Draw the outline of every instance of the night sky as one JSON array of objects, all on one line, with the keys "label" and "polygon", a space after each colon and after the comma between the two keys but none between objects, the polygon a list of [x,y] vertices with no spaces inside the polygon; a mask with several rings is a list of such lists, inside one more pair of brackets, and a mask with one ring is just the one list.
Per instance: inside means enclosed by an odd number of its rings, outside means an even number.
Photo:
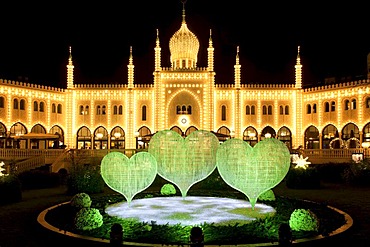
[{"label": "night sky", "polygon": [[[31,83],[66,88],[66,66],[69,54],[68,49],[72,45],[72,54],[75,67],[75,83],[101,84],[110,83],[127,83],[127,68],[130,46],[134,47],[135,83],[153,83],[155,37],[158,28],[162,51],[162,67],[170,67],[168,43],[171,36],[181,27],[182,4],[180,0],[158,0],[156,1],[100,1],[96,2],[90,1],[84,5],[75,1],[43,2],[39,3],[31,1],[24,4],[10,2],[1,7],[0,32],[0,78],[14,80],[27,81]],[[205,67],[207,63],[207,51],[209,35],[211,28],[215,55],[216,83],[232,83],[237,46],[240,46],[240,62],[242,66],[242,83],[294,83],[294,66],[297,54],[297,47],[301,45],[301,57],[304,85],[317,85],[327,77],[344,77],[361,78],[366,75],[367,55],[370,51],[370,43],[368,11],[364,3],[358,5],[354,1],[324,5],[316,4],[311,1],[302,1],[289,3],[258,1],[259,3],[240,0],[217,1],[205,0],[188,0],[185,5],[188,28],[198,37],[200,44],[198,67]]]}]

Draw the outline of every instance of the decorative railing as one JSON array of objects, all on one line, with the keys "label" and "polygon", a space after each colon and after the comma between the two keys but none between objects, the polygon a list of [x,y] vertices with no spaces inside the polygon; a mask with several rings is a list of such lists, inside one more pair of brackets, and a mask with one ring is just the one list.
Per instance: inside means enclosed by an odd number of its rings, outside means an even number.
[{"label": "decorative railing", "polygon": [[8,174],[18,174],[22,172],[31,170],[41,166],[45,165],[45,157],[43,156],[36,156],[20,162],[14,163],[9,164],[6,169]]},{"label": "decorative railing", "polygon": [[308,157],[308,161],[314,164],[336,163],[342,163],[351,162],[352,160],[352,155],[355,154],[362,154],[364,158],[370,158],[370,150],[368,147],[367,149],[361,148],[358,148],[354,149],[307,149],[303,150],[303,157]]}]

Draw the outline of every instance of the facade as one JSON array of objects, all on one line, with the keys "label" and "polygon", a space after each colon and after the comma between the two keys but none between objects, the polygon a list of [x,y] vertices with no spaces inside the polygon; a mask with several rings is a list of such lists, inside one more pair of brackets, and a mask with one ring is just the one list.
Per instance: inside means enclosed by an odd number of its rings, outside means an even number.
[{"label": "facade", "polygon": [[146,149],[152,135],[159,130],[172,129],[185,137],[195,130],[209,130],[215,132],[221,142],[229,138],[241,138],[253,146],[259,141],[267,137],[279,138],[291,149],[301,146],[305,149],[344,149],[368,147],[370,141],[370,59],[368,59],[368,79],[308,88],[302,88],[303,65],[300,60],[300,48],[298,47],[295,69],[295,82],[290,84],[254,84],[242,83],[241,68],[239,61],[239,47],[236,47],[233,84],[215,84],[214,51],[212,36],[210,31],[207,53],[207,67],[197,67],[197,61],[200,45],[196,35],[187,27],[184,8],[183,18],[179,28],[169,40],[171,67],[161,67],[161,46],[157,31],[155,48],[153,82],[146,85],[134,83],[134,56],[131,48],[128,64],[128,81],[121,84],[100,85],[94,84],[80,84],[74,81],[74,69],[71,47],[67,64],[66,88],[57,88],[0,79],[0,149],[45,149],[54,148],[99,149]]}]

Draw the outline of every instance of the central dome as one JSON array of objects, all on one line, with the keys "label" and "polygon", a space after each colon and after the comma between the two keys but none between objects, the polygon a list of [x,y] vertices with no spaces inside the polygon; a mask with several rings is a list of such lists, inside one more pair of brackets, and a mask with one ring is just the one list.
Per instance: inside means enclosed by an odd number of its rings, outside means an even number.
[{"label": "central dome", "polygon": [[185,11],[183,8],[183,17],[182,24],[179,30],[175,32],[175,33],[171,38],[169,43],[169,47],[171,56],[170,58],[172,67],[176,69],[180,68],[183,69],[194,68],[196,67],[197,59],[199,48],[199,41],[195,34],[190,31],[187,26],[185,19]]}]

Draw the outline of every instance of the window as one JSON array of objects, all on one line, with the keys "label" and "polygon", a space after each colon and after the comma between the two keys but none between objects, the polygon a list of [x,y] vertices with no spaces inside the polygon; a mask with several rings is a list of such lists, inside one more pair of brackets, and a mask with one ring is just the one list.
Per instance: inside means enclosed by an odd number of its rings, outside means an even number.
[{"label": "window", "polygon": [[118,113],[118,109],[116,105],[113,107],[113,115],[117,115]]},{"label": "window", "polygon": [[123,114],[123,108],[121,104],[118,109],[118,114],[121,115]]},{"label": "window", "polygon": [[85,106],[85,115],[89,115],[89,106],[87,106],[89,105]]},{"label": "window", "polygon": [[351,109],[355,110],[356,108],[356,99],[353,99],[351,102]]},{"label": "window", "polygon": [[325,112],[329,112],[329,102],[325,102]]},{"label": "window", "polygon": [[345,100],[344,105],[344,110],[349,110],[350,109],[349,100]]},{"label": "window", "polygon": [[4,108],[4,97],[0,97],[0,108]]},{"label": "window", "polygon": [[316,104],[313,104],[312,111],[314,113],[318,112],[317,111],[317,107]]},{"label": "window", "polygon": [[80,105],[79,110],[80,108],[79,113],[80,115],[84,115],[84,109],[83,105]]},{"label": "window", "polygon": [[146,109],[147,109],[145,105],[143,106],[142,107],[142,121],[146,121],[147,119],[146,113]]},{"label": "window", "polygon": [[99,105],[98,104],[97,109],[96,115],[100,115],[101,113],[101,106]]},{"label": "window", "polygon": [[370,97],[367,97],[366,100],[366,108],[370,108]]},{"label": "window", "polygon": [[270,104],[268,107],[268,115],[272,115],[272,107]]},{"label": "window", "polygon": [[187,108],[187,114],[192,114],[192,107],[189,105]]},{"label": "window", "polygon": [[246,115],[250,115],[250,107],[248,104],[246,107]]},{"label": "window", "polygon": [[36,101],[34,101],[33,105],[34,103],[34,111],[38,111],[38,102]]},{"label": "window", "polygon": [[102,107],[102,115],[106,115],[106,107],[104,104]]},{"label": "window", "polygon": [[53,102],[52,107],[52,113],[56,113],[56,106]]},{"label": "window", "polygon": [[25,110],[25,101],[26,100],[22,99],[20,101],[20,110]]},{"label": "window", "polygon": [[284,113],[284,111],[283,106],[280,106],[280,115],[283,115]]},{"label": "window", "polygon": [[307,114],[311,114],[311,106],[309,103],[307,106]]},{"label": "window", "polygon": [[40,102],[39,109],[40,112],[44,112],[44,102]]},{"label": "window", "polygon": [[285,106],[285,115],[289,115],[289,106]]},{"label": "window", "polygon": [[267,115],[267,108],[264,104],[263,109],[263,115]]},{"label": "window", "polygon": [[58,114],[62,114],[62,105],[60,104],[58,104],[57,108],[57,112]]},{"label": "window", "polygon": [[13,109],[18,109],[18,99],[14,99],[13,102]]},{"label": "window", "polygon": [[255,107],[253,104],[251,107],[251,115],[255,115]]},{"label": "window", "polygon": [[221,110],[221,119],[222,121],[226,121],[226,106],[224,105],[222,105]]},{"label": "window", "polygon": [[178,104],[176,107],[176,114],[181,114],[181,108]]},{"label": "window", "polygon": [[334,112],[335,110],[335,101],[332,101],[331,104],[331,112]]}]

